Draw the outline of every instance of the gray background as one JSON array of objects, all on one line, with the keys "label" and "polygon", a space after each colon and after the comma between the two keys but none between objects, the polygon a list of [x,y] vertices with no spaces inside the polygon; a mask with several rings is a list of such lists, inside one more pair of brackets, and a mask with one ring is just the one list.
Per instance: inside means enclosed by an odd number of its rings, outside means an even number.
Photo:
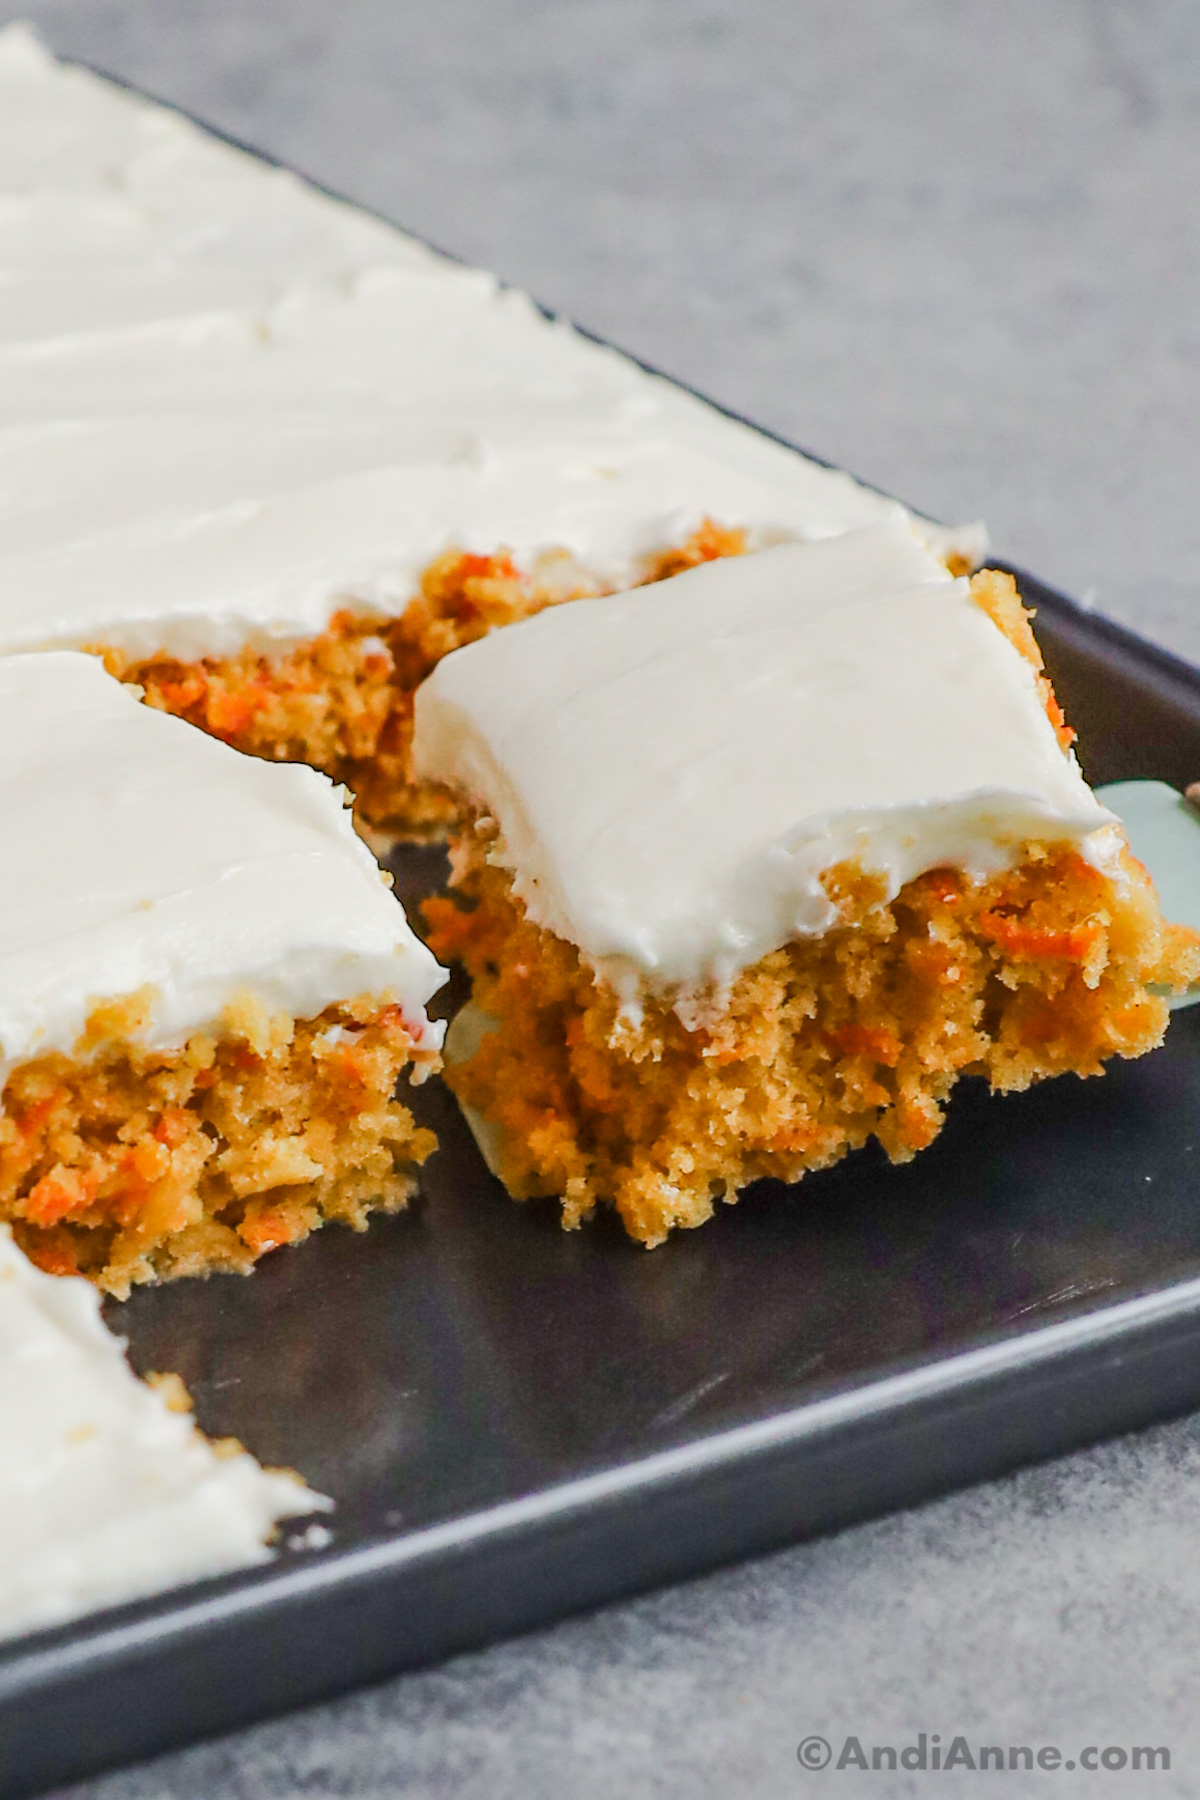
[{"label": "gray background", "polygon": [[[1200,658],[1200,30],[1195,0],[436,0],[0,0],[0,17],[34,16],[51,43],[140,82],[522,285],[602,333],[941,517],[987,517],[998,549],[1183,652]],[[296,1795],[531,1800],[980,1792],[978,1776],[803,1775],[793,1752],[805,1733],[899,1743],[922,1728],[977,1741],[1170,1745],[1170,1775],[1005,1775],[1003,1793],[1200,1794],[1200,1427],[1194,1419],[1049,1466],[72,1791],[77,1800],[234,1800]]]}]

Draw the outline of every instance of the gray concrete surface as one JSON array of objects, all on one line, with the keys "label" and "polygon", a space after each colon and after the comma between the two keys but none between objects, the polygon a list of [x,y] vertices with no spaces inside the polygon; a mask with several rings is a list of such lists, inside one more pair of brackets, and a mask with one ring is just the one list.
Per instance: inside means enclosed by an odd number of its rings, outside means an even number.
[{"label": "gray concrete surface", "polygon": [[[53,44],[139,81],[505,275],[632,349],[943,517],[986,516],[999,549],[1191,656],[1200,644],[1200,10],[1175,0],[517,0],[0,0],[0,17],[33,15]],[[980,1776],[801,1772],[794,1747],[807,1732],[901,1745],[921,1730],[987,1742],[1171,1746],[1171,1773],[1005,1774],[1003,1793],[1194,1795],[1200,1791],[1200,1426],[1193,1419],[636,1603],[73,1791],[74,1800],[247,1800],[301,1795],[475,1800],[642,1800],[643,1795],[756,1800],[799,1794],[974,1794]]]}]

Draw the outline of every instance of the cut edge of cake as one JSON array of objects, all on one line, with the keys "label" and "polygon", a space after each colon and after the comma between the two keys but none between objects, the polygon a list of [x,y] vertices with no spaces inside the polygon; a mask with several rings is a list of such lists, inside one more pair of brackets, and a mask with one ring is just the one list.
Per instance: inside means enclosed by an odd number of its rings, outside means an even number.
[{"label": "cut edge of cake", "polygon": [[[455,817],[448,794],[414,775],[411,755],[415,693],[442,657],[490,633],[558,605],[603,594],[605,584],[582,571],[566,553],[548,553],[529,574],[503,549],[492,556],[451,550],[425,569],[417,595],[390,617],[347,607],[334,615],[325,631],[313,638],[275,651],[252,643],[235,656],[182,660],[164,653],[136,659],[100,642],[87,646],[118,679],[137,688],[150,706],[181,717],[241,751],[271,761],[299,762],[317,769],[348,789],[362,836],[382,853],[397,841],[439,837]],[[707,561],[744,552],[747,533],[706,521],[689,538],[648,558],[643,582],[652,583]]]},{"label": "cut edge of cake", "polygon": [[425,1010],[445,975],[410,928],[385,876],[354,832],[341,793],[316,771],[255,761],[140,703],[93,659],[76,652],[0,660],[0,824],[10,853],[0,873],[0,1214],[35,1261],[53,1273],[84,1273],[118,1296],[136,1282],[221,1269],[247,1270],[258,1257],[336,1218],[361,1230],[370,1211],[402,1208],[436,1139],[395,1094],[401,1074],[417,1084],[439,1065],[443,1029]]},{"label": "cut edge of cake", "polygon": [[[983,1074],[1000,1091],[1058,1073],[1099,1074],[1108,1056],[1138,1056],[1160,1043],[1169,1016],[1164,992],[1180,991],[1200,976],[1200,937],[1164,921],[1150,878],[1125,845],[1118,824],[1085,790],[1069,747],[1071,739],[1011,576],[985,570],[971,582],[969,611],[1006,642],[998,667],[1025,709],[1022,725],[1067,772],[1060,812],[1071,828],[1020,829],[1021,811],[990,866],[962,867],[935,855],[895,879],[851,856],[825,865],[818,879],[829,920],[745,953],[751,934],[741,928],[720,977],[680,982],[655,975],[663,943],[646,915],[641,972],[631,980],[631,958],[597,955],[597,944],[636,942],[638,917],[597,910],[572,927],[554,859],[530,859],[539,816],[574,843],[561,805],[575,766],[533,794],[514,744],[515,715],[493,709],[476,742],[460,729],[482,677],[512,683],[524,656],[532,677],[539,650],[578,712],[590,706],[587,677],[572,691],[570,657],[559,649],[510,637],[505,657],[446,663],[419,696],[417,750],[427,776],[447,779],[469,816],[453,839],[454,896],[425,903],[431,946],[467,969],[474,994],[469,1022],[451,1030],[447,1077],[481,1140],[489,1164],[516,1198],[557,1195],[569,1226],[610,1202],[640,1242],[658,1244],[674,1227],[697,1225],[759,1176],[793,1180],[876,1138],[895,1161],[908,1159],[937,1136],[950,1092],[963,1073]],[[606,643],[597,621],[591,653],[619,693],[626,647],[615,629]],[[637,809],[632,760],[595,777]],[[642,745],[646,691],[633,686],[620,722]],[[607,900],[641,875],[624,836]],[[579,797],[582,840],[608,814]],[[530,714],[552,704],[534,676]],[[451,720],[458,735],[453,755],[445,750]]]},{"label": "cut edge of cake", "polygon": [[772,951],[683,1017],[670,999],[645,994],[636,1012],[562,939],[531,922],[506,877],[487,862],[488,828],[475,843],[459,838],[458,897],[426,903],[431,944],[442,959],[461,961],[472,981],[473,1007],[450,1028],[444,1077],[463,1107],[490,1168],[515,1198],[559,1197],[565,1226],[576,1226],[602,1203],[612,1203],[632,1237],[656,1245],[674,1228],[700,1225],[751,1181],[767,1176],[792,1182],[876,1138],[896,1163],[908,1160],[938,1136],[952,1089],[963,1074],[985,1075],[995,1091],[1016,1091],[1055,1074],[1098,1075],[1109,1056],[1137,1057],[1161,1044],[1170,1012],[1161,988],[1178,993],[1200,976],[1200,937],[1162,922],[1151,883],[1132,858],[1124,858],[1121,888],[1067,845],[1029,844],[1014,870],[975,884],[950,869],[931,869],[886,903],[862,869],[844,864],[828,873],[845,922],[816,940],[800,939]]},{"label": "cut edge of cake", "polygon": [[9,1073],[0,1098],[0,1213],[31,1260],[49,1274],[84,1274],[119,1299],[138,1283],[223,1271],[245,1273],[264,1255],[334,1221],[363,1231],[371,1214],[401,1211],[416,1190],[416,1171],[436,1147],[435,1133],[419,1125],[395,1090],[402,1074],[419,1083],[440,1064],[437,1052],[413,1039],[399,1004],[375,993],[329,1007],[313,1019],[269,1011],[251,991],[232,1001],[220,1020],[174,1049],[147,1047],[141,1039],[154,996],[147,991],[114,999],[95,1009],[73,1054],[54,1052],[19,1063]]}]

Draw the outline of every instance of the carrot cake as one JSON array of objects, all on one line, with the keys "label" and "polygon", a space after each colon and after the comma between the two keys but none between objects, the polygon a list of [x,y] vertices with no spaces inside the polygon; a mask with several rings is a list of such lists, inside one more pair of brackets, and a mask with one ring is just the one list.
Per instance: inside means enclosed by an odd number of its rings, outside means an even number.
[{"label": "carrot cake", "polygon": [[83,1272],[117,1295],[138,1281],[217,1268],[246,1269],[262,1253],[335,1218],[360,1228],[369,1209],[401,1207],[433,1139],[393,1095],[401,1071],[418,1080],[437,1063],[441,1031],[424,1010],[444,976],[418,940],[328,779],[303,766],[274,766],[242,755],[177,719],[143,706],[92,657],[62,651],[0,659],[0,1215],[32,1258],[51,1273]]},{"label": "carrot cake", "polygon": [[[86,71],[56,63],[24,26],[0,35],[0,652],[88,648],[163,708],[262,758],[311,763],[355,791],[360,819],[382,831],[423,831],[439,823],[439,799],[412,786],[409,762],[413,690],[444,652],[557,600],[628,587],[699,561],[785,539],[815,539],[907,513],[895,502],[780,445],[539,312],[528,299]],[[982,547],[979,527],[950,531],[916,520],[923,539],[957,566],[974,566]]]},{"label": "carrot cake", "polygon": [[1200,938],[1165,926],[1151,882],[1081,775],[1012,579],[995,571],[956,580],[903,523],[892,522],[814,544],[781,546],[687,571],[650,589],[549,611],[446,657],[416,697],[416,772],[453,792],[470,815],[453,844],[458,898],[428,903],[434,949],[466,964],[482,1016],[449,1081],[490,1130],[492,1161],[514,1196],[559,1195],[568,1226],[610,1201],[635,1239],[654,1245],[675,1226],[696,1226],[754,1177],[797,1178],[875,1137],[894,1160],[907,1159],[937,1136],[950,1089],[967,1072],[1010,1090],[1063,1071],[1094,1075],[1110,1055],[1137,1056],[1161,1041],[1168,1006],[1149,984],[1183,985],[1200,968]]},{"label": "carrot cake", "polygon": [[124,1359],[122,1342],[103,1325],[96,1290],[80,1278],[53,1279],[35,1268],[0,1226],[0,1527],[0,1637],[61,1624],[95,1608],[129,1601],[175,1585],[269,1560],[269,1540],[280,1519],[326,1510],[330,1503],[290,1473],[264,1470],[234,1442],[210,1443],[196,1429],[177,1378],[152,1386],[138,1380]]}]

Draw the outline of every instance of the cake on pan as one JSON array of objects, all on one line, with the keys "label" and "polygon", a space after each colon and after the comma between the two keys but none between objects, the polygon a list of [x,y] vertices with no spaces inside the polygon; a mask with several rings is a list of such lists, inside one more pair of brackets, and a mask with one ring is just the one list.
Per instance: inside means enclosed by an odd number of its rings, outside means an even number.
[{"label": "cake on pan", "polygon": [[559,1194],[567,1225],[612,1201],[633,1236],[652,1245],[761,1175],[794,1179],[876,1136],[893,1160],[907,1159],[937,1136],[949,1090],[967,1072],[1008,1090],[1057,1073],[1097,1074],[1109,1055],[1137,1056],[1161,1041],[1168,1007],[1151,985],[1183,985],[1200,967],[1200,939],[1165,925],[1150,881],[1081,775],[1012,580],[994,572],[956,580],[901,521],[812,544],[779,547],[685,572],[650,589],[549,612],[447,657],[417,694],[417,773],[448,788],[470,815],[453,848],[460,899],[428,902],[434,949],[466,964],[486,1030],[448,1077],[489,1130],[493,1163],[514,1195]]},{"label": "cake on pan", "polygon": [[97,1607],[125,1602],[181,1583],[264,1562],[272,1555],[267,1543],[280,1519],[327,1510],[330,1503],[289,1472],[264,1470],[235,1442],[209,1443],[193,1425],[182,1384],[175,1377],[154,1387],[138,1381],[124,1359],[121,1340],[104,1328],[95,1289],[79,1278],[51,1279],[22,1256],[7,1227],[0,1227],[0,1427],[5,1451],[0,1463],[0,1637],[57,1625]]},{"label": "cake on pan", "polygon": [[[363,822],[387,832],[430,830],[443,812],[409,777],[412,693],[443,653],[552,602],[657,579],[691,563],[784,539],[815,539],[907,513],[895,502],[770,440],[542,314],[524,297],[92,74],[55,63],[24,27],[0,32],[0,651],[91,649],[156,705],[266,759],[308,762],[351,787]],[[981,530],[947,531],[917,520],[923,539],[957,566],[972,566],[981,552]]]},{"label": "cake on pan", "polygon": [[401,1071],[419,1079],[437,1064],[441,1032],[424,1010],[444,976],[415,936],[329,780],[308,768],[260,763],[141,703],[91,656],[65,652],[0,658],[0,1193],[0,1214],[35,1261],[53,1273],[85,1272],[116,1295],[154,1277],[249,1266],[260,1255],[332,1218],[361,1226],[369,1209],[401,1207],[433,1139],[393,1095]]}]

